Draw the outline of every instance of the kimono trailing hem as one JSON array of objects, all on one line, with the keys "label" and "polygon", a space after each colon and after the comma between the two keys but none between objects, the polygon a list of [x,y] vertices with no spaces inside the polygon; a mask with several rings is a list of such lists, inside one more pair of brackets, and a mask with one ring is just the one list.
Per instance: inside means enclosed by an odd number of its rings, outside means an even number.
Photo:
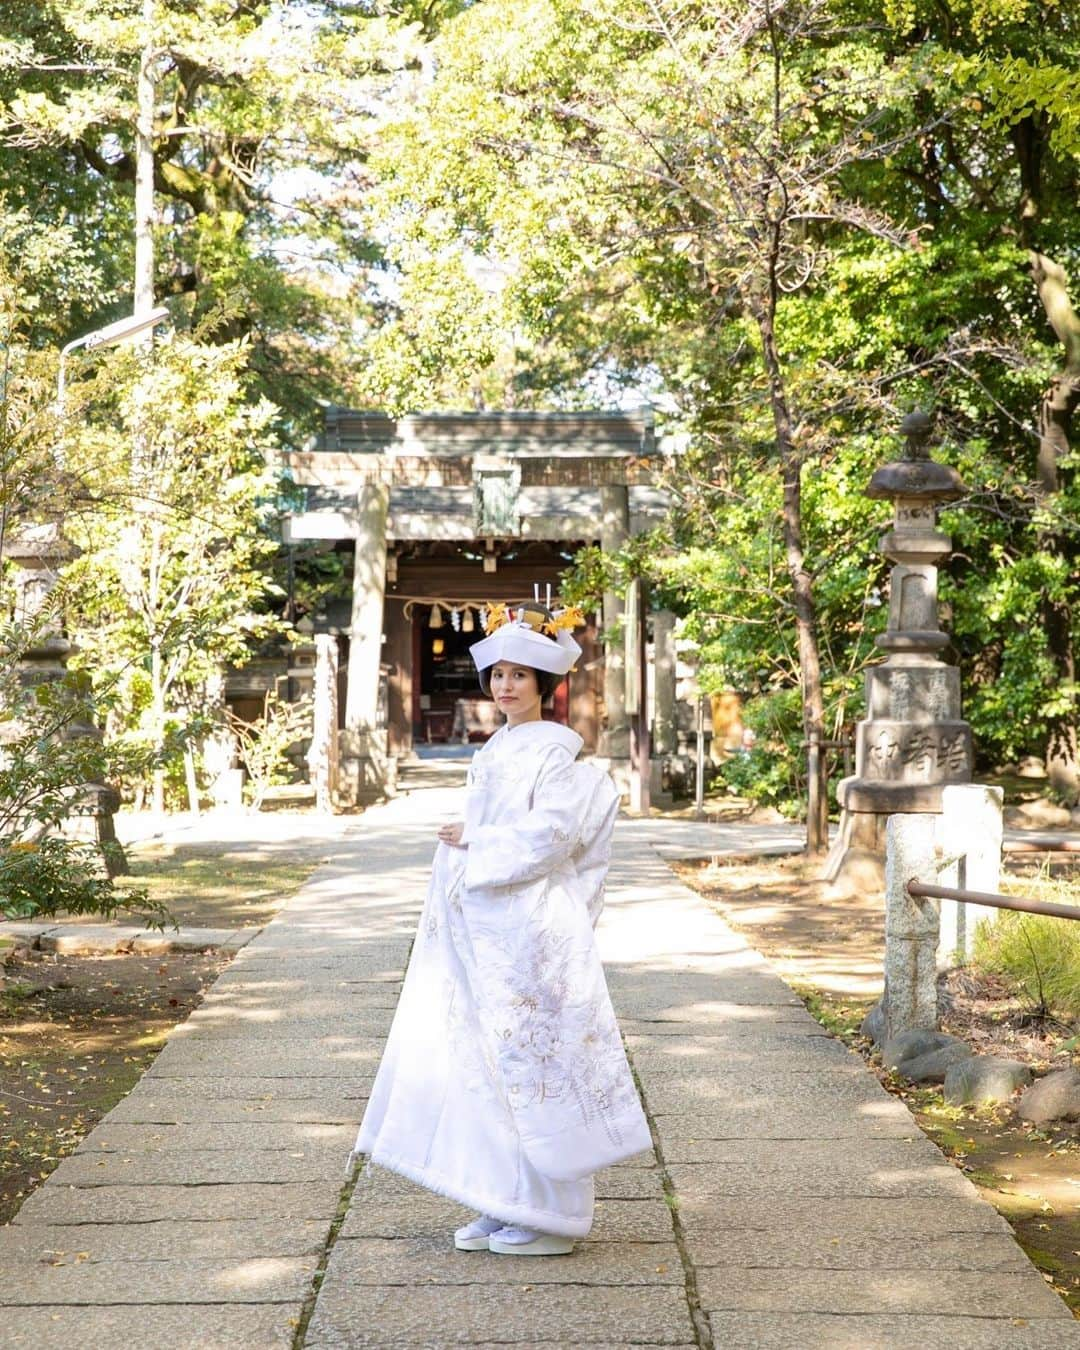
[{"label": "kimono trailing hem", "polygon": [[456,1184],[449,1178],[403,1159],[391,1157],[378,1149],[369,1159],[371,1165],[402,1176],[431,1191],[490,1218],[548,1233],[571,1238],[584,1238],[592,1228],[592,1217],[574,1221],[564,1213],[512,1201],[469,1187]]}]

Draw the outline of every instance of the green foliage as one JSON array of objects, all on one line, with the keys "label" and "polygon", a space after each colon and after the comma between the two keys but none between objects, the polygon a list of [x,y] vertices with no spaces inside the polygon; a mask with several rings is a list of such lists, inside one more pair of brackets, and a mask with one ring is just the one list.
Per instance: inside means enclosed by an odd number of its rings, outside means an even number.
[{"label": "green foliage", "polygon": [[169,918],[167,907],[148,897],[145,888],[117,889],[103,870],[100,851],[94,846],[58,836],[48,836],[36,841],[28,841],[8,836],[0,836],[0,917],[6,920],[31,920],[66,915],[93,915],[108,919],[120,913],[134,913],[148,926],[163,927]]},{"label": "green foliage", "polygon": [[170,726],[197,730],[207,706],[209,684],[227,664],[242,664],[256,641],[282,628],[267,606],[272,590],[266,562],[275,549],[267,503],[274,497],[272,409],[264,400],[250,401],[246,387],[247,344],[240,342],[211,345],[177,335],[156,345],[150,365],[136,354],[109,362],[109,393],[71,437],[78,445],[88,503],[66,524],[81,554],[63,570],[66,599],[80,629],[79,664],[113,688],[112,725],[162,752]]},{"label": "green foliage", "polygon": [[719,776],[734,792],[760,806],[771,806],[790,816],[799,815],[805,784],[805,756],[800,747],[802,736],[801,702],[796,689],[784,689],[749,700],[743,709],[743,723],[755,734],[755,742],[749,750],[739,751],[726,758],[719,767]]},{"label": "green foliage", "polygon": [[289,703],[275,695],[267,694],[263,714],[250,722],[229,714],[229,727],[240,743],[241,755],[248,777],[245,786],[245,794],[251,806],[258,811],[270,787],[292,781],[287,753],[291,747],[311,734],[313,709],[311,700]]},{"label": "green foliage", "polygon": [[1066,1019],[1080,1019],[1080,922],[1002,910],[994,922],[977,924],[973,960],[984,969],[1004,976],[1018,986],[1039,1013],[1051,1013]]},{"label": "green foliage", "polygon": [[[359,210],[371,179],[364,168],[388,92],[406,95],[422,44],[458,5],[341,5],[328,0],[292,4],[156,1],[148,31],[143,0],[120,0],[105,7],[87,0],[6,3],[0,50],[0,174],[16,207],[27,206],[56,231],[70,227],[93,266],[92,283],[81,292],[69,286],[56,291],[40,326],[52,339],[93,328],[125,311],[133,265],[132,198],[137,71],[145,54],[155,87],[152,147],[159,208],[156,230],[157,293],[168,297],[177,323],[195,326],[224,300],[234,307],[227,338],[248,336],[257,354],[253,367],[259,390],[284,410],[283,426],[291,435],[310,428],[324,399],[343,400],[353,381],[356,325],[376,308],[371,283],[380,262],[381,247],[359,227]],[[74,270],[60,247],[54,255],[70,278]]]},{"label": "green foliage", "polygon": [[7,918],[31,918],[62,913],[111,915],[119,909],[137,909],[159,924],[168,916],[163,908],[148,900],[144,889],[116,892],[108,875],[102,850],[63,835],[70,818],[89,812],[93,792],[116,780],[121,773],[146,769],[146,757],[124,743],[105,744],[93,728],[102,708],[85,673],[71,671],[47,682],[26,684],[23,672],[29,659],[55,632],[48,610],[43,608],[32,625],[7,624],[0,631],[0,913]]}]

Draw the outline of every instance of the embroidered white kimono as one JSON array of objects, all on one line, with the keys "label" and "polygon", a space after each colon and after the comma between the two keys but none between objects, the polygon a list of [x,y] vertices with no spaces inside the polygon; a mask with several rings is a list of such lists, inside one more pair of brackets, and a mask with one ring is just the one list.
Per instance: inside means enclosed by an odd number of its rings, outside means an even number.
[{"label": "embroidered white kimono", "polygon": [[651,1139],[626,1059],[592,931],[600,912],[618,798],[609,776],[593,766],[574,762],[583,742],[576,733],[556,723],[534,722],[500,729],[472,760],[462,848],[438,844],[431,881],[398,1007],[355,1147],[372,1161],[503,1222],[570,1237],[584,1237],[593,1222],[593,1172],[651,1147]]}]

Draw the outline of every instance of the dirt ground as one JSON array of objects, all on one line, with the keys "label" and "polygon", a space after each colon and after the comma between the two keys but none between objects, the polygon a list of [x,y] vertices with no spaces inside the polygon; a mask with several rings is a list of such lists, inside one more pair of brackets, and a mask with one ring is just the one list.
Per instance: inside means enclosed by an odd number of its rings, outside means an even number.
[{"label": "dirt ground", "polygon": [[[25,1197],[138,1080],[175,1024],[184,1020],[227,961],[213,954],[119,955],[106,957],[62,956],[34,953],[0,969],[0,1222],[9,1221]],[[131,847],[132,880],[166,903],[178,924],[195,927],[232,928],[263,925],[333,849],[326,840],[241,843],[202,840],[185,843],[150,841]],[[132,923],[125,914],[117,922]]]},{"label": "dirt ground", "polygon": [[29,1192],[76,1146],[86,1132],[130,1090],[160,1049],[171,1028],[186,1017],[227,961],[209,954],[133,955],[77,957],[31,953],[30,958],[0,969],[0,1223],[9,1221]]},{"label": "dirt ground", "polygon": [[[882,1069],[872,1043],[857,1033],[864,1014],[880,995],[883,952],[883,907],[880,895],[833,900],[797,857],[725,864],[687,863],[675,865],[683,880],[706,897],[771,960],[823,1024],[864,1055],[887,1088],[904,1098],[923,1128],[1012,1225],[1020,1242],[1047,1279],[1080,1318],[1080,1122],[1038,1129],[1019,1119],[1012,1104],[980,1108],[946,1108],[939,1087],[911,1087]],[[942,1029],[970,1040],[979,1051],[1024,1060],[1037,1073],[1068,1066],[1072,1059],[1061,1045],[1080,1029],[1031,1021],[1024,1003],[997,979],[959,970],[947,980],[948,1006]]]}]

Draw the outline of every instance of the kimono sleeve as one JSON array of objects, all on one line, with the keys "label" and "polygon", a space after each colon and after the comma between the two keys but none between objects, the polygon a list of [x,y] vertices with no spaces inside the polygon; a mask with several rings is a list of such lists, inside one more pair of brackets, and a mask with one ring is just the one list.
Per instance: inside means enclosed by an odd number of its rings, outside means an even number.
[{"label": "kimono sleeve", "polygon": [[468,826],[461,842],[468,847],[464,881],[468,888],[491,888],[531,882],[541,879],[570,857],[580,842],[580,830],[586,802],[582,800],[581,782],[576,773],[574,760],[564,751],[557,751],[544,762],[533,791],[531,808],[507,823]]}]

